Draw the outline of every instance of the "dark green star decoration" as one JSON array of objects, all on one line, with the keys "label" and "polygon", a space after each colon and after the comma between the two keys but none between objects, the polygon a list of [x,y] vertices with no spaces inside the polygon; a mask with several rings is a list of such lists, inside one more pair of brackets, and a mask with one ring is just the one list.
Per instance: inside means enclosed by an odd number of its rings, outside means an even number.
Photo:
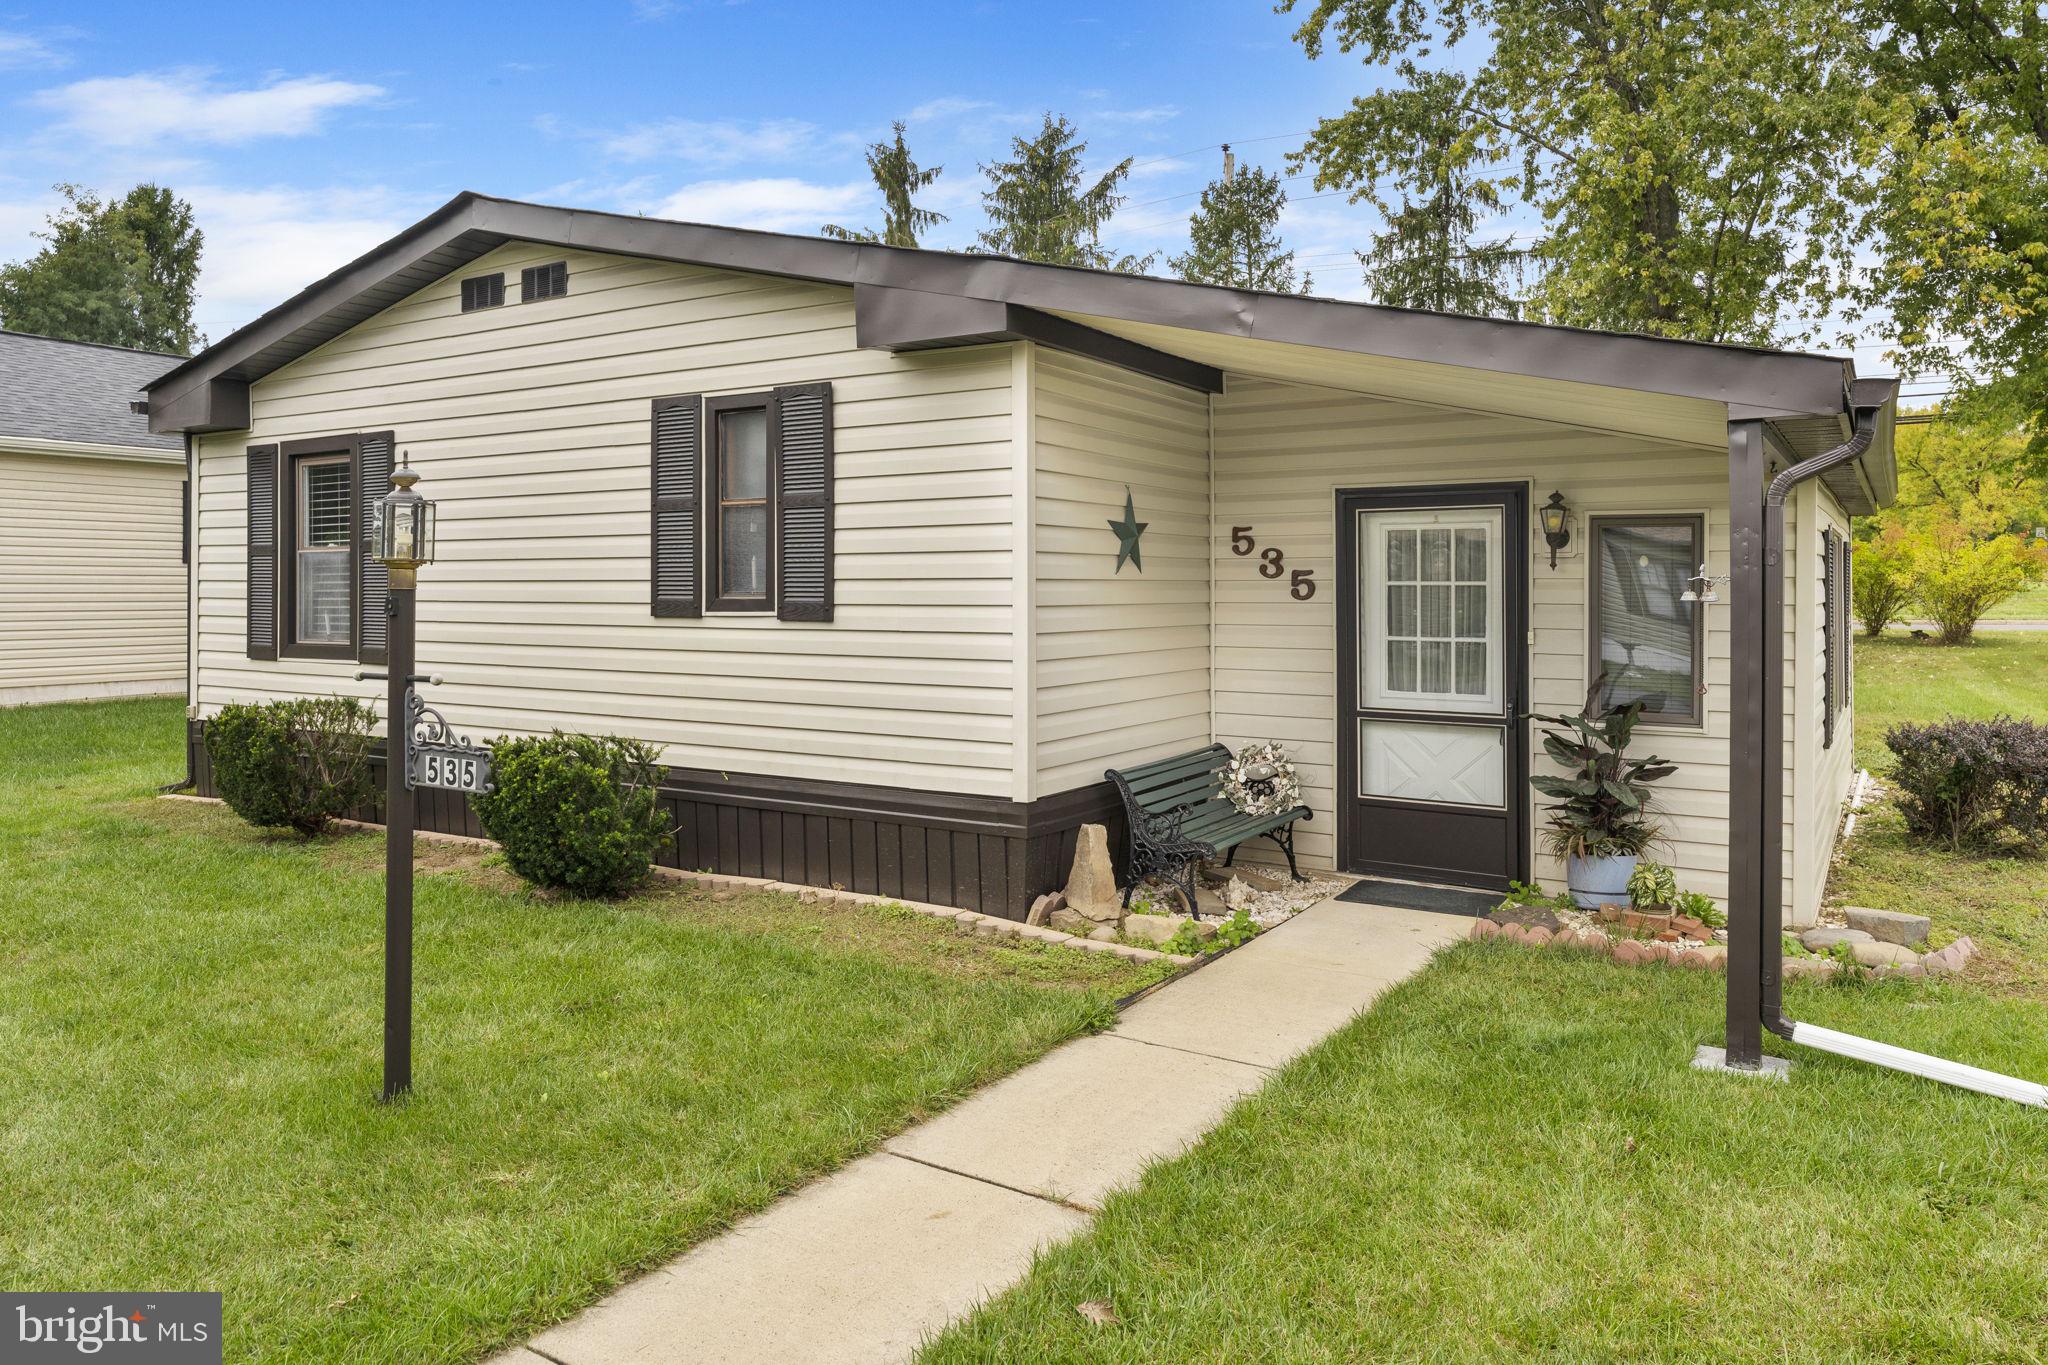
[{"label": "dark green star decoration", "polygon": [[1122,520],[1110,520],[1106,523],[1117,535],[1119,546],[1115,572],[1120,572],[1126,561],[1142,572],[1139,538],[1149,523],[1136,521],[1131,491],[1127,487],[1125,508]]}]

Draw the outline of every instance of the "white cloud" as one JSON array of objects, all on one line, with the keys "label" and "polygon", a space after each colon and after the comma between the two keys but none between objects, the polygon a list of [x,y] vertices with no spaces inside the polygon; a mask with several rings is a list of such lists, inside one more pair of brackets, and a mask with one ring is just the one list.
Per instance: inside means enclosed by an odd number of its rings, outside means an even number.
[{"label": "white cloud", "polygon": [[0,69],[53,67],[65,65],[69,59],[41,39],[18,32],[0,31]]},{"label": "white cloud", "polygon": [[1134,109],[1114,110],[1091,110],[1084,117],[1090,122],[1148,125],[1167,122],[1178,117],[1181,112],[1176,105],[1160,105]]},{"label": "white cloud", "polygon": [[906,118],[906,123],[915,124],[956,118],[963,115],[993,108],[992,101],[959,97],[942,97],[928,101],[913,108]]},{"label": "white cloud", "polygon": [[817,184],[792,177],[700,181],[676,191],[650,210],[655,216],[688,221],[814,234],[824,222],[859,217],[870,209],[875,198],[873,186],[864,180],[835,185]]},{"label": "white cloud", "polygon": [[797,120],[780,119],[748,124],[728,120],[710,121],[668,119],[601,136],[601,149],[610,156],[628,161],[670,158],[701,165],[722,166],[747,162],[788,160],[817,148],[823,139],[817,126]]},{"label": "white cloud", "polygon": [[375,100],[386,92],[377,85],[313,76],[278,79],[258,88],[232,89],[215,85],[204,70],[184,69],[167,72],[87,79],[36,94],[31,103],[59,114],[61,126],[104,146],[137,147],[171,140],[234,144],[265,137],[298,136],[316,132],[334,110]]},{"label": "white cloud", "polygon": [[204,186],[187,191],[204,238],[197,325],[214,341],[395,234],[425,213],[431,203],[387,190],[292,188],[244,189]]}]

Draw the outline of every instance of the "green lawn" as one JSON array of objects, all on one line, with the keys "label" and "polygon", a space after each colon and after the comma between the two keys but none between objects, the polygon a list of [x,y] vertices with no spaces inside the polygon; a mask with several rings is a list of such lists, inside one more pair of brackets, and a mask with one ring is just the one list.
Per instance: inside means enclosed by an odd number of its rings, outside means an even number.
[{"label": "green lawn", "polygon": [[605,1289],[1107,1016],[1110,1002],[1154,978],[1150,969],[1068,950],[990,945],[908,912],[829,910],[761,894],[726,900],[679,890],[618,904],[534,898],[469,852],[421,844],[435,871],[419,879],[417,1094],[401,1106],[380,1106],[381,835],[361,833],[310,845],[256,834],[220,808],[149,799],[182,770],[180,706],[154,701],[0,711],[0,1200],[0,1284],[9,1289],[212,1289],[224,1292],[228,1359],[287,1362],[464,1361],[572,1311]]},{"label": "green lawn", "polygon": [[[1043,1255],[1026,1282],[928,1346],[923,1362],[1468,1360],[1673,1361],[2041,1360],[2048,1341],[2048,1114],[1807,1051],[1786,1083],[1699,1074],[1686,1066],[1696,1044],[1721,1038],[1721,979],[1668,967],[1634,968],[1502,943],[1465,943],[1285,1071],[1184,1158],[1152,1169],[1137,1190],[1113,1198],[1088,1235]],[[2048,1076],[2048,1012],[2028,1002],[1991,999],[1965,988],[1894,983],[1858,989],[1792,982],[1785,989],[1794,1016],[2027,1075]],[[1085,1301],[1106,1300],[1121,1321],[1098,1328],[1075,1311]]]},{"label": "green lawn", "polygon": [[[1881,804],[1867,815],[1841,854],[1829,885],[1834,902],[1931,914],[1936,945],[1967,933],[1986,953],[1969,971],[1974,983],[2048,1000],[2048,859],[1966,857],[1907,842],[1901,818]],[[1970,646],[1946,647],[1902,637],[1856,640],[1856,759],[1880,775],[1892,765],[1882,734],[1901,721],[1927,722],[1949,714],[1984,717],[2002,713],[2048,720],[2048,634],[1983,632]]]},{"label": "green lawn", "polygon": [[2039,620],[2048,621],[2048,582],[2039,582],[2031,585],[1992,609],[1985,618],[1991,620]]},{"label": "green lawn", "polygon": [[[1280,1075],[1185,1158],[1153,1168],[1137,1190],[1115,1197],[1087,1236],[1043,1255],[1025,1282],[928,1346],[924,1365],[971,1361],[1700,1360],[1704,1361],[2048,1360],[2048,1114],[1802,1049],[1786,1084],[1698,1074],[1686,1066],[1696,1045],[1722,1040],[1723,978],[1663,966],[1633,969],[1496,942],[1462,944]],[[2048,1080],[2048,862],[1950,858],[1906,846],[1895,816],[1876,811],[1851,842],[1835,890],[1857,904],[1933,910],[1937,941],[1969,931],[1988,952],[1961,983],[1786,984],[1792,1016],[2019,1075]],[[1857,642],[1858,760],[1880,768],[1885,726],[1949,713],[2048,715],[2048,636],[1985,633],[1960,650],[1899,639]],[[1075,1306],[1105,1300],[1120,1321],[1096,1327]]]}]

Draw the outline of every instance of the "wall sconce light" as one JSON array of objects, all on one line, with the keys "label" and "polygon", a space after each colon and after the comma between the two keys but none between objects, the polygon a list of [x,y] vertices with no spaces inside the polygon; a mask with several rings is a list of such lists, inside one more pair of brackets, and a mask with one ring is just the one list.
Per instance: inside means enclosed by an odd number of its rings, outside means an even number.
[{"label": "wall sconce light", "polygon": [[1683,603],[1713,604],[1720,600],[1716,591],[1718,585],[1728,581],[1728,576],[1708,576],[1707,567],[1704,563],[1699,566],[1699,572],[1687,580],[1687,586],[1678,599]]},{"label": "wall sconce light", "polygon": [[1570,543],[1570,531],[1568,526],[1569,510],[1560,492],[1553,491],[1547,502],[1538,509],[1539,517],[1545,541],[1550,550],[1550,568],[1554,570],[1557,566],[1557,554]]}]

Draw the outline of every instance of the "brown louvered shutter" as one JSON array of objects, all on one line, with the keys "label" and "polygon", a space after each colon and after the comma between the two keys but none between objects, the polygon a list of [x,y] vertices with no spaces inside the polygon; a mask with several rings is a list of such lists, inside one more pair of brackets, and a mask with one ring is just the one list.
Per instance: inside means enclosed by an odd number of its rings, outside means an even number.
[{"label": "brown louvered shutter", "polygon": [[777,615],[782,620],[828,622],[834,618],[834,460],[831,387],[827,382],[776,388],[771,405],[771,444],[775,452],[778,489],[775,546],[777,557]]},{"label": "brown louvered shutter", "polygon": [[699,394],[654,399],[652,416],[651,465],[652,515],[650,569],[652,614],[657,617],[701,617],[702,609],[699,503],[703,399]]},{"label": "brown louvered shutter", "polygon": [[377,505],[390,490],[394,437],[391,431],[362,434],[359,445],[358,468],[356,557],[358,620],[358,662],[380,664],[387,662],[387,631],[388,568],[375,555],[374,525]]},{"label": "brown louvered shutter", "polygon": [[1839,558],[1835,533],[1831,527],[1823,530],[1824,579],[1823,586],[1823,687],[1824,693],[1823,748],[1831,748],[1835,737],[1837,714],[1838,643],[1840,637],[1838,575]]},{"label": "brown louvered shutter", "polygon": [[248,658],[271,660],[277,659],[278,605],[278,446],[270,445],[247,448],[246,510],[247,520],[246,642]]}]

